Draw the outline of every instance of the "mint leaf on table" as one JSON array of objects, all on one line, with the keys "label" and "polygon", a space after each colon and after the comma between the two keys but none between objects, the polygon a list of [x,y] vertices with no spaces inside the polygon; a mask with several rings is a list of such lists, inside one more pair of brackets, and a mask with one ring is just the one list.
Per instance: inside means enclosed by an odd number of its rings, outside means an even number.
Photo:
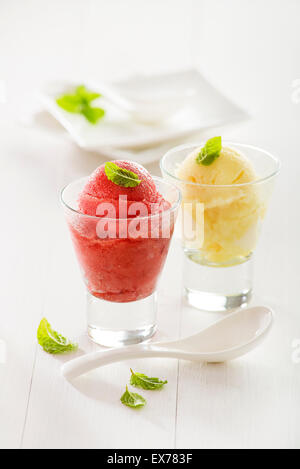
[{"label": "mint leaf on table", "polygon": [[144,374],[133,372],[132,368],[131,370],[131,375],[130,384],[133,386],[141,388],[145,390],[156,390],[161,389],[164,385],[168,383],[168,381],[167,380],[163,381],[158,378],[149,377]]},{"label": "mint leaf on table", "polygon": [[101,108],[91,106],[92,101],[102,96],[98,93],[89,90],[83,85],[79,85],[81,86],[77,86],[73,94],[65,94],[60,96],[56,99],[56,103],[63,109],[68,112],[82,114],[90,123],[95,124],[105,115],[105,110]]},{"label": "mint leaf on table", "polygon": [[105,165],[105,173],[108,179],[117,185],[125,187],[134,187],[138,186],[141,182],[137,174],[133,172],[126,169],[120,167],[112,162],[106,162]]},{"label": "mint leaf on table", "polygon": [[136,408],[140,408],[146,405],[146,401],[143,397],[136,393],[132,393],[128,390],[128,386],[126,386],[126,390],[120,399],[123,404],[129,407]]},{"label": "mint leaf on table", "polygon": [[222,141],[221,137],[216,137],[209,139],[201,150],[196,159],[197,163],[200,164],[207,166],[212,164],[215,160],[217,158],[218,158],[222,149]]},{"label": "mint leaf on table", "polygon": [[44,351],[50,354],[59,354],[73,351],[77,350],[78,346],[76,343],[72,343],[67,339],[52,329],[48,321],[44,317],[40,323],[37,333],[37,337],[39,345],[44,349]]}]

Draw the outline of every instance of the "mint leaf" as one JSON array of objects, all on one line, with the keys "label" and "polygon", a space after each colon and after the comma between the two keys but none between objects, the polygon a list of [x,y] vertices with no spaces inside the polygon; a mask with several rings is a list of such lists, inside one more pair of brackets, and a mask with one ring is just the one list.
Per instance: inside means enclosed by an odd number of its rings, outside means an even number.
[{"label": "mint leaf", "polygon": [[149,377],[144,374],[139,373],[135,373],[132,369],[130,369],[132,374],[131,375],[130,384],[133,386],[147,390],[156,390],[161,389],[164,385],[168,383],[168,381],[163,381],[158,378]]},{"label": "mint leaf", "polygon": [[81,85],[76,88],[75,94],[87,104],[100,97],[102,95],[98,93],[89,90],[83,85]]},{"label": "mint leaf", "polygon": [[64,337],[52,329],[50,325],[47,320],[43,318],[40,323],[37,333],[38,342],[44,350],[46,352],[50,354],[58,354],[77,350],[78,345],[69,341]]},{"label": "mint leaf", "polygon": [[90,123],[95,124],[97,123],[99,119],[103,118],[105,114],[105,110],[100,108],[91,106],[91,102],[101,96],[100,94],[89,90],[83,85],[79,85],[75,90],[73,94],[67,94],[60,96],[56,99],[56,103],[63,109],[68,112],[82,114]]},{"label": "mint leaf", "polygon": [[99,108],[95,108],[88,106],[87,106],[83,108],[81,112],[86,118],[90,123],[95,124],[97,123],[99,119],[100,119],[105,115],[105,111],[103,109]]},{"label": "mint leaf", "polygon": [[215,160],[220,154],[222,147],[222,142],[221,137],[215,137],[208,140],[205,145],[201,150],[196,159],[197,163],[200,164],[207,166],[212,164]]},{"label": "mint leaf", "polygon": [[73,113],[80,113],[81,111],[82,105],[81,100],[78,96],[72,95],[65,95],[61,97],[56,99],[57,104],[62,108],[67,111]]},{"label": "mint leaf", "polygon": [[136,408],[140,408],[146,405],[146,401],[143,397],[136,393],[132,393],[128,390],[128,386],[126,386],[126,390],[125,392],[120,399],[123,404],[129,407]]},{"label": "mint leaf", "polygon": [[138,186],[141,182],[137,174],[133,172],[118,166],[112,162],[106,162],[105,165],[105,173],[108,179],[117,185],[125,187],[134,187]]}]

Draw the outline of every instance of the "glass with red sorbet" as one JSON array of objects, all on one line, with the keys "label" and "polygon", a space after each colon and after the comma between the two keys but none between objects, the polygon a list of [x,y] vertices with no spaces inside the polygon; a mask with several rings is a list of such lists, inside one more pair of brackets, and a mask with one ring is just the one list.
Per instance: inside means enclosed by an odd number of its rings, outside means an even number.
[{"label": "glass with red sorbet", "polygon": [[139,164],[128,161],[115,161],[103,164],[94,171],[91,176],[74,181],[63,189],[61,196],[66,218],[77,257],[87,289],[87,310],[88,332],[91,339],[99,344],[107,346],[118,346],[137,343],[150,338],[156,331],[157,297],[157,284],[167,256],[181,199],[180,192],[176,186],[151,175]]}]

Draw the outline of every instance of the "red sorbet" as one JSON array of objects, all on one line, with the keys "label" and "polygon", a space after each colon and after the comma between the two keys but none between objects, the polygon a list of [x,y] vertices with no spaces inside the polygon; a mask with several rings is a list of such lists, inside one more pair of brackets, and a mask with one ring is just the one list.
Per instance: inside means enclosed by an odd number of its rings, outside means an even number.
[{"label": "red sorbet", "polygon": [[[138,186],[131,188],[118,185],[108,179],[105,172],[105,165],[101,166],[94,171],[79,197],[78,204],[79,210],[83,215],[73,214],[69,222],[72,237],[77,255],[89,292],[96,297],[115,302],[126,302],[138,300],[147,297],[154,292],[159,275],[163,267],[168,251],[170,241],[173,231],[174,219],[169,220],[169,235],[163,237],[161,224],[165,211],[169,209],[170,205],[158,192],[151,176],[141,165],[128,161],[114,161],[115,164],[137,174],[141,182]],[[139,219],[140,211],[135,209],[135,202],[142,202],[146,208],[147,214],[151,215],[152,225],[150,225],[150,218]],[[128,204],[125,213],[125,217],[119,213],[119,196],[127,196]],[[101,203],[110,204],[115,210],[115,217],[101,208]],[[99,226],[106,226],[105,233],[109,232],[110,236],[103,239],[99,237]],[[130,218],[127,228],[121,232],[120,225],[127,222],[126,217]],[[151,226],[156,228],[156,237],[151,237]],[[135,230],[131,230],[132,226],[138,231],[138,237]],[[105,216],[111,218],[105,221]]]}]

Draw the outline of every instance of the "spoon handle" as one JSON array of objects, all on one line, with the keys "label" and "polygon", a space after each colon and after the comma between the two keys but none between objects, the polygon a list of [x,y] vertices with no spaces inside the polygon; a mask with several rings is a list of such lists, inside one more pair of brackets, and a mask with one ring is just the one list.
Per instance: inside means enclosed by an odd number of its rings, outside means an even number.
[{"label": "spoon handle", "polygon": [[73,379],[96,368],[124,360],[137,358],[148,357],[186,358],[186,353],[176,350],[168,349],[154,345],[146,344],[139,344],[137,345],[131,345],[121,348],[111,349],[104,351],[99,351],[87,354],[78,358],[69,361],[62,366],[62,373],[65,378],[69,379]]}]

